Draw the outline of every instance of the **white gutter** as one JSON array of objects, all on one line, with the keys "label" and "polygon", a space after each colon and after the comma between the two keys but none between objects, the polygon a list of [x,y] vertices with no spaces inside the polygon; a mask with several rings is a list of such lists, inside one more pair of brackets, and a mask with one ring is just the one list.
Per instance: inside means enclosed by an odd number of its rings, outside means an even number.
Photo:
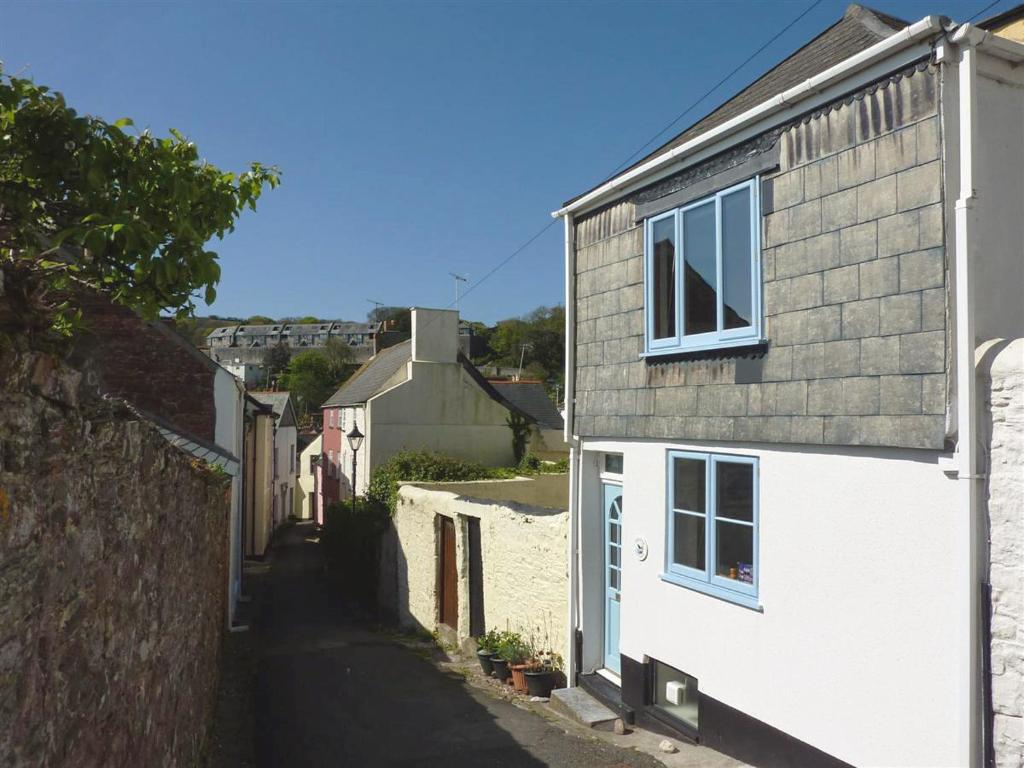
[{"label": "white gutter", "polygon": [[563,435],[565,442],[572,445],[573,441],[573,426],[575,391],[575,368],[576,348],[575,341],[576,312],[575,249],[573,216],[567,213],[564,217],[565,301],[565,339],[566,351],[564,365],[564,383],[565,413]]},{"label": "white gutter", "polygon": [[955,306],[955,350],[957,413],[957,435],[956,460],[962,516],[957,522],[957,543],[961,547],[959,559],[968,570],[960,580],[957,603],[967,608],[966,632],[956,639],[967,668],[956,677],[957,700],[965,703],[967,716],[956,724],[963,752],[959,757],[965,765],[976,766],[982,763],[980,604],[979,594],[980,582],[978,549],[980,541],[979,491],[981,475],[978,468],[976,371],[975,304],[970,271],[972,260],[971,248],[977,227],[977,190],[974,155],[977,138],[977,46],[988,36],[983,30],[964,24],[949,39],[959,47],[958,80],[959,195],[955,204]]},{"label": "white gutter", "polygon": [[719,141],[758,121],[770,116],[846,78],[851,74],[878,62],[930,35],[943,31],[942,23],[939,17],[929,15],[858,53],[689,141],[664,153],[631,170],[627,171],[552,213],[552,217],[561,217],[590,207],[622,190],[638,180],[709,145]]}]

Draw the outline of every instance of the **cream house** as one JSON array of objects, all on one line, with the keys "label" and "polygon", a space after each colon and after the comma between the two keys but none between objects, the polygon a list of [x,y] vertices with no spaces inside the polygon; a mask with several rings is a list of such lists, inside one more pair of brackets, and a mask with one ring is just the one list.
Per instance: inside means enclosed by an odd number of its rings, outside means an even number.
[{"label": "cream house", "polygon": [[[412,338],[380,352],[351,377],[323,406],[323,434],[324,492],[326,503],[365,492],[372,470],[403,449],[430,450],[492,466],[511,466],[514,462],[511,431],[507,423],[510,413],[517,413],[532,425],[537,420],[507,399],[488,382],[459,350],[458,313],[447,310],[412,308]],[[352,477],[352,452],[346,435],[356,424],[366,439],[356,456],[356,478]]]}]

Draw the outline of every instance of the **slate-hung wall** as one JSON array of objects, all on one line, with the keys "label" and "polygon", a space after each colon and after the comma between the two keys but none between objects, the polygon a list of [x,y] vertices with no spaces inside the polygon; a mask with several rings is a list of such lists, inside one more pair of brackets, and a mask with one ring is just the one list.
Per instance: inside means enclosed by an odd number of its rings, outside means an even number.
[{"label": "slate-hung wall", "polygon": [[575,431],[582,436],[670,438],[897,446],[936,449],[944,447],[947,390],[946,265],[944,246],[937,71],[923,64],[784,129],[778,137],[779,168],[762,183],[762,267],[766,352],[744,356],[724,354],[718,359],[643,360],[643,228],[635,220],[637,194],[579,220],[576,227],[577,309],[577,399]]}]

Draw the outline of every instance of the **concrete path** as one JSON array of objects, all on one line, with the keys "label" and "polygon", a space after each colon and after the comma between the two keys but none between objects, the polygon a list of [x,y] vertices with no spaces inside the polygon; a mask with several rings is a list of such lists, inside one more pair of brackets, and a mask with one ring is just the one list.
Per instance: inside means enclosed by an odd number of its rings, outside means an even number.
[{"label": "concrete path", "polygon": [[588,768],[654,768],[661,765],[651,756],[593,739],[566,733],[539,716],[466,684],[463,677],[444,671],[407,648],[346,619],[342,602],[329,590],[313,528],[302,523],[285,532],[275,547],[272,565],[262,592],[257,642],[259,646],[255,698],[255,764],[260,768],[338,766],[502,766]]}]

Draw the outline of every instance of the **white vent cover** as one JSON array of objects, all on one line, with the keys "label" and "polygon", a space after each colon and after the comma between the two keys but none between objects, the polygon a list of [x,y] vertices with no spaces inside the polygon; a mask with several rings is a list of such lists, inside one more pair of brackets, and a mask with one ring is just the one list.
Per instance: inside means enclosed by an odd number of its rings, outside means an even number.
[{"label": "white vent cover", "polygon": [[666,683],[665,694],[667,701],[673,705],[679,705],[683,704],[686,697],[686,685],[685,681],[670,681]]}]

